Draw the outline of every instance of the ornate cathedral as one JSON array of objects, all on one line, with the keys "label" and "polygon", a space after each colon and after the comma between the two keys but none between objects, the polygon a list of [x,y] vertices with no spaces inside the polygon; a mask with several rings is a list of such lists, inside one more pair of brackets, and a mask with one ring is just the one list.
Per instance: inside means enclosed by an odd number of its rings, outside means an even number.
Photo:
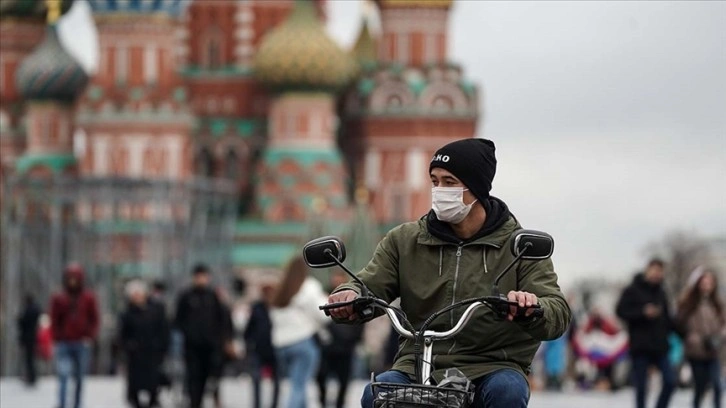
[{"label": "ornate cathedral", "polygon": [[[346,233],[363,206],[377,237],[393,224],[420,217],[430,209],[430,186],[426,172],[429,159],[438,147],[452,140],[474,136],[478,115],[478,88],[464,77],[461,67],[448,58],[448,33],[452,0],[377,0],[366,5],[375,12],[363,13],[358,38],[351,50],[343,49],[325,32],[326,0],[89,0],[99,39],[99,70],[90,78],[78,62],[65,51],[58,37],[57,20],[72,7],[72,0],[3,0],[0,11],[0,176],[4,181],[0,201],[9,200],[8,180],[94,180],[101,190],[105,180],[180,183],[206,179],[232,186],[235,201],[230,254],[230,265],[238,271],[280,267],[316,225],[321,233]],[[164,209],[139,199],[118,207],[78,203],[70,210],[81,220],[99,220],[112,213],[139,224],[161,218],[180,219],[191,206],[170,198]],[[143,246],[135,251],[118,251],[117,263],[141,262],[154,251],[130,239],[113,241]],[[377,16],[380,30],[372,31],[371,20]]]}]

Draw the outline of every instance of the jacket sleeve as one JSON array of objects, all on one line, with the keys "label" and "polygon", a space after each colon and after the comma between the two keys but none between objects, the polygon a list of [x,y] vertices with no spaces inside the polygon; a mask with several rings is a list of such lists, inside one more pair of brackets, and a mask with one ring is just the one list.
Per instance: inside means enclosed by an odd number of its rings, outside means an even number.
[{"label": "jacket sleeve", "polygon": [[643,312],[644,302],[637,296],[633,292],[632,288],[628,287],[623,292],[616,306],[616,312],[617,316],[629,323],[645,320],[646,318]]},{"label": "jacket sleeve", "polygon": [[[399,255],[398,246],[396,240],[400,227],[397,227],[389,232],[378,244],[372,258],[363,270],[357,273],[358,276],[375,296],[389,303],[399,296],[399,282],[398,277],[399,269]],[[353,280],[336,288],[333,293],[347,289],[351,289],[360,295],[362,287]]]},{"label": "jacket sleeve", "polygon": [[562,336],[568,329],[572,316],[570,308],[557,282],[557,278],[552,261],[548,260],[523,262],[520,271],[518,284],[521,291],[532,293],[536,295],[539,303],[544,310],[543,318],[520,323],[521,327],[535,339],[540,341],[553,340]]},{"label": "jacket sleeve", "polygon": [[98,306],[97,300],[94,294],[90,293],[88,298],[89,306],[88,314],[90,335],[91,339],[96,339],[98,335],[100,324],[100,314]]},{"label": "jacket sleeve", "polygon": [[178,299],[177,302],[174,323],[175,328],[180,331],[185,335],[187,334],[186,328],[187,320],[187,307],[186,294],[183,293]]},{"label": "jacket sleeve", "polygon": [[120,321],[120,329],[118,335],[118,340],[123,350],[128,351],[132,350],[134,346],[130,328],[128,312],[123,312],[125,313],[120,314],[119,323]]},{"label": "jacket sleeve", "polygon": [[250,343],[256,330],[258,315],[259,311],[258,310],[258,304],[253,304],[251,310],[250,314],[243,332],[243,338],[246,343]]},{"label": "jacket sleeve", "polygon": [[59,299],[57,296],[53,296],[51,301],[50,310],[50,315],[51,323],[50,327],[53,340],[59,339],[60,335],[62,319],[61,315],[62,313],[61,308],[59,304]]}]

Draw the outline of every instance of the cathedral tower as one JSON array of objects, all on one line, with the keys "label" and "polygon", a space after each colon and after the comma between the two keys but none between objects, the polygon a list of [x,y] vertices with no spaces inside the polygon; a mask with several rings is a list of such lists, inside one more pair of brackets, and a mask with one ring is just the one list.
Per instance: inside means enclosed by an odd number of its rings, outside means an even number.
[{"label": "cathedral tower", "polygon": [[474,136],[478,117],[478,93],[476,87],[464,78],[461,67],[448,60],[446,43],[447,23],[453,0],[377,0],[381,18],[381,34],[377,42],[377,62],[364,57],[360,50],[370,49],[371,41],[364,38],[371,35],[364,24],[358,43],[361,74],[343,98],[344,130],[341,145],[348,158],[357,184],[365,186],[371,192],[371,204],[378,222],[393,223],[417,219],[430,209],[430,182],[426,172],[433,153],[441,146],[451,141]]},{"label": "cathedral tower", "polygon": [[190,135],[193,123],[193,117],[187,106],[187,92],[177,71],[175,30],[177,26],[176,19],[186,4],[186,0],[138,1],[89,0],[98,30],[100,50],[98,71],[83,98],[79,113],[79,124],[84,128],[87,138],[81,162],[82,172],[86,175],[181,180],[191,176],[191,146]]},{"label": "cathedral tower", "polygon": [[335,218],[344,215],[348,208],[346,189],[346,174],[336,140],[338,121],[335,109],[335,92],[352,78],[355,68],[352,58],[327,36],[314,2],[310,0],[296,0],[293,11],[284,23],[267,34],[260,46],[254,62],[256,78],[274,93],[269,107],[267,148],[262,156],[257,183],[257,206],[264,220],[273,222],[304,221],[311,210],[321,211],[324,206],[327,218]]},{"label": "cathedral tower", "polygon": [[59,41],[56,23],[61,11],[60,0],[49,0],[48,24],[44,41],[21,64],[17,72],[16,85],[19,92],[27,102],[27,147],[25,152],[16,164],[16,173],[34,176],[49,176],[59,174],[76,174],[77,168],[73,148],[75,101],[83,91],[88,81],[88,77],[80,64],[64,50]]},{"label": "cathedral tower", "polygon": [[[1,0],[0,5],[0,173],[13,169],[15,160],[24,152],[26,144],[24,120],[25,110],[25,104],[16,86],[16,73],[21,63],[35,48],[43,39],[46,32],[46,22],[47,5],[45,0]],[[72,4],[72,0],[61,0],[61,12],[64,13],[69,10]]]}]

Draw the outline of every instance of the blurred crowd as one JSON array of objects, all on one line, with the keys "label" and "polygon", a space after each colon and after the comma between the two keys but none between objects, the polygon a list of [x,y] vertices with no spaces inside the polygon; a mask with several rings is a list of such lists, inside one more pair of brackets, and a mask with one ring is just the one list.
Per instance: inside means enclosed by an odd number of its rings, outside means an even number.
[{"label": "blurred crowd", "polygon": [[[321,406],[343,407],[351,380],[390,368],[398,348],[398,337],[382,318],[364,325],[335,325],[317,307],[326,303],[330,291],[349,279],[340,271],[331,271],[328,283],[313,277],[301,257],[294,257],[279,276],[260,281],[252,291],[243,279],[234,280],[234,296],[212,282],[210,271],[204,264],[193,267],[190,285],[178,294],[168,294],[164,282],[128,281],[125,286],[126,305],[116,322],[114,362],[125,375],[129,407],[160,407],[160,392],[169,392],[174,405],[200,408],[206,400],[216,407],[224,406],[218,381],[225,376],[244,376],[251,379],[250,405],[261,408],[263,400],[275,407],[304,407],[309,383],[316,382]],[[721,363],[726,335],[725,313],[715,272],[701,266],[692,272],[688,285],[676,299],[669,299],[662,287],[664,263],[654,258],[620,295],[616,305],[608,309],[570,299],[576,314],[566,335],[542,344],[529,376],[533,390],[614,390],[632,386],[637,408],[644,407],[650,375],[656,373],[661,377],[657,407],[667,407],[672,393],[678,388],[692,388],[694,407],[699,407],[710,393],[714,408],[719,408],[724,376]],[[57,407],[81,407],[84,377],[92,357],[91,348],[98,334],[100,318],[95,292],[85,284],[83,266],[72,263],[65,268],[62,288],[52,297],[47,312],[28,294],[18,322],[26,383],[35,384],[38,361],[51,365],[59,381]],[[283,377],[290,383],[290,393],[280,396],[280,382]],[[336,381],[336,396],[327,395],[329,381]],[[272,395],[262,395],[262,390],[270,390]],[[267,381],[272,387],[260,386]]]},{"label": "blurred crowd", "polygon": [[660,377],[660,391],[655,406],[661,408],[667,407],[673,392],[679,388],[691,388],[693,392],[693,406],[697,408],[704,404],[705,396],[710,392],[714,407],[720,407],[726,373],[721,363],[725,358],[726,318],[716,274],[713,270],[701,266],[692,271],[687,285],[675,299],[670,299],[663,287],[665,263],[659,259],[651,259],[644,272],[635,275],[632,282],[620,294],[616,304],[610,311],[591,304],[573,305],[576,312],[567,334],[558,339],[543,343],[535,362],[531,382],[535,387],[558,391],[565,389],[591,389],[617,391],[623,387],[633,387],[635,394],[635,404],[637,408],[645,407],[650,375],[656,372]]}]

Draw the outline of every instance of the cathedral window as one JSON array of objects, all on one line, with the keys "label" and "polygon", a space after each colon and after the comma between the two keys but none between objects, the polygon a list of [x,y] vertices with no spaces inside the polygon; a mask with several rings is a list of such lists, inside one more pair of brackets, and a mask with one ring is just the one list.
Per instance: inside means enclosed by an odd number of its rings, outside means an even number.
[{"label": "cathedral window", "polygon": [[202,38],[202,66],[206,69],[215,70],[223,67],[224,63],[223,58],[223,36],[221,30],[216,27],[210,27]]},{"label": "cathedral window", "polygon": [[144,79],[147,84],[153,84],[157,82],[158,74],[158,61],[156,48],[152,45],[151,45],[144,48],[143,69]]},{"label": "cathedral window", "polygon": [[205,177],[214,177],[214,160],[211,153],[208,149],[205,148],[200,150],[195,159],[194,167],[197,175]]},{"label": "cathedral window", "polygon": [[234,180],[238,179],[240,175],[240,160],[236,152],[231,148],[227,153],[224,160],[224,174],[226,178]]},{"label": "cathedral window", "polygon": [[447,97],[443,96],[439,96],[434,99],[432,106],[434,110],[440,112],[448,112],[453,110],[453,103],[451,99]]},{"label": "cathedral window", "polygon": [[388,98],[388,99],[386,103],[386,107],[389,109],[399,109],[402,107],[403,103],[401,97],[397,95],[393,95]]},{"label": "cathedral window", "polygon": [[128,64],[129,66],[128,49],[125,47],[120,45],[116,47],[115,71],[115,75],[117,83],[126,83],[128,76]]}]

